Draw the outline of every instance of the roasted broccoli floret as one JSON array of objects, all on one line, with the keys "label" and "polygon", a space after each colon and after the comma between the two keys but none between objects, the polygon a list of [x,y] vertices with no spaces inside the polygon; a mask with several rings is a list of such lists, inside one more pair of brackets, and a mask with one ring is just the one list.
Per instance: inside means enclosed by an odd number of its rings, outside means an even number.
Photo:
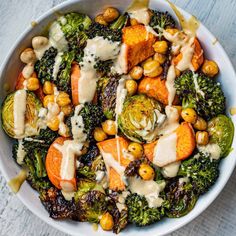
[{"label": "roasted broccoli floret", "polygon": [[[31,138],[24,138],[22,141],[22,147],[25,153],[25,157],[23,158],[23,162],[27,167],[29,171],[27,178],[28,181],[32,187],[39,191],[43,190],[41,189],[46,189],[50,187],[50,181],[48,180],[46,171],[45,166],[45,160],[47,153],[48,148],[51,144],[58,136],[57,132],[52,131],[49,128],[40,130],[39,135],[30,137]],[[13,154],[13,158],[17,160],[18,158],[18,154],[19,142],[16,142],[13,146],[12,152]]]},{"label": "roasted broccoli floret", "polygon": [[68,13],[58,19],[59,22],[62,30],[68,42],[69,48],[69,50],[78,51],[79,48],[85,46],[85,44],[87,37],[84,31],[89,28],[89,27],[92,22],[90,18],[87,15],[79,13]]},{"label": "roasted broccoli floret", "polygon": [[220,161],[211,159],[209,154],[202,153],[200,152],[194,156],[182,162],[177,176],[188,177],[195,190],[198,194],[203,194],[208,191],[211,186],[215,183],[219,175],[219,162]]},{"label": "roasted broccoli floret", "polygon": [[80,156],[80,157],[79,161],[83,164],[85,165],[92,166],[93,162],[99,155],[99,150],[95,142],[94,142],[90,143],[90,144],[88,148],[88,150],[84,155]]},{"label": "roasted broccoli floret", "polygon": [[195,191],[195,189],[191,183],[180,179],[173,179],[166,184],[165,191],[166,201],[168,202],[168,206],[166,210],[166,215],[171,218],[178,218],[183,216],[189,213],[193,208],[198,198],[198,194]]},{"label": "roasted broccoli floret", "polygon": [[197,74],[191,71],[187,71],[176,79],[175,82],[176,91],[181,101],[184,108],[189,107],[193,108],[197,111],[198,115],[208,120],[220,114],[225,113],[225,99],[224,94],[219,83],[203,74]]},{"label": "roasted broccoli floret", "polygon": [[109,73],[111,70],[111,66],[113,65],[113,61],[112,60],[100,61],[102,60],[97,60],[94,66],[94,67],[98,73],[102,75],[103,76],[109,74]]},{"label": "roasted broccoli floret", "polygon": [[164,217],[164,208],[150,208],[146,199],[146,198],[135,193],[133,193],[128,195],[125,202],[127,207],[128,207],[128,219],[130,223],[133,223],[138,226],[146,226],[151,224],[160,220],[163,215]]},{"label": "roasted broccoli floret", "polygon": [[151,11],[152,14],[151,19],[149,24],[156,32],[161,33],[164,29],[169,28],[174,28],[176,27],[176,23],[172,16],[167,12],[162,12],[154,10]]},{"label": "roasted broccoli floret", "polygon": [[71,69],[72,63],[75,57],[75,52],[73,51],[69,51],[71,52],[66,52],[62,55],[61,62],[57,76],[56,80],[54,80],[54,82],[56,85],[58,89],[58,90],[68,92],[66,93],[70,93],[71,92],[70,79],[71,73]]},{"label": "roasted broccoli floret", "polygon": [[[84,106],[79,113],[79,116],[82,116],[84,127],[84,131],[87,135],[87,139],[91,141],[92,139],[93,141],[93,132],[96,127],[100,126],[103,120],[104,120],[104,116],[101,107],[98,105],[97,105],[90,103],[85,103]],[[66,123],[70,130],[72,130],[71,117],[75,116],[74,115],[73,113],[67,120]]]},{"label": "roasted broccoli floret", "polygon": [[98,103],[101,105],[103,112],[107,119],[115,119],[115,115],[116,99],[117,88],[119,83],[119,77],[117,76],[113,76],[111,77],[106,77],[99,80],[98,85]]},{"label": "roasted broccoli floret", "polygon": [[43,191],[41,191],[40,195],[40,199],[45,208],[48,212],[51,218],[56,219],[68,219],[66,218],[72,219],[76,218],[77,208],[75,203],[72,199],[72,201],[66,201],[63,196],[60,190],[57,189],[53,187],[50,188],[50,189]]},{"label": "roasted broccoli floret", "polygon": [[35,71],[37,74],[38,78],[41,82],[42,84],[46,81],[53,81],[53,72],[55,61],[58,51],[56,48],[52,47],[50,47],[44,54],[42,58],[35,63]]}]

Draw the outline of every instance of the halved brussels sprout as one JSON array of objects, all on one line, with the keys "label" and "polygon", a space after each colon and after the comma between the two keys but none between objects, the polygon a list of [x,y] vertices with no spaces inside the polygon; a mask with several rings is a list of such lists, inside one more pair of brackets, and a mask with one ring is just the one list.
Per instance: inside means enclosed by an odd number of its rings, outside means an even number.
[{"label": "halved brussels sprout", "polygon": [[27,91],[26,94],[26,102],[25,123],[25,131],[23,135],[16,135],[15,131],[14,120],[14,99],[15,95],[19,90],[9,94],[5,99],[2,106],[2,126],[7,135],[11,136],[10,137],[18,139],[23,138],[27,136],[35,135],[37,130],[38,116],[39,111],[42,106],[41,102],[40,101],[36,96],[34,93]]},{"label": "halved brussels sprout", "polygon": [[228,155],[230,151],[233,140],[234,134],[234,125],[231,119],[224,115],[218,115],[218,116],[212,119],[208,122],[208,130],[210,137],[210,142],[218,144],[221,149],[221,157],[224,157]]},{"label": "halved brussels sprout", "polygon": [[165,119],[165,115],[161,113],[161,105],[155,100],[144,95],[137,95],[127,99],[124,103],[122,112],[118,119],[118,124],[120,129],[129,139],[133,141],[142,143],[143,142],[150,142],[156,139],[158,134],[157,133],[158,126],[163,123],[164,119]]}]

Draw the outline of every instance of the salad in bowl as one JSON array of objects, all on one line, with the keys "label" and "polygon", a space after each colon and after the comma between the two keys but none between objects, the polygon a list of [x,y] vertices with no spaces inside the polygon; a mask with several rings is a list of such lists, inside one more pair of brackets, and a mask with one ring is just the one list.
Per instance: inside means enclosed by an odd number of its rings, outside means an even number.
[{"label": "salad in bowl", "polygon": [[196,33],[200,23],[193,17],[186,21],[175,6],[171,5],[180,20],[180,26],[169,12],[148,8],[148,1],[134,1],[123,14],[114,7],[108,7],[93,19],[84,13],[71,12],[61,15],[51,24],[43,35],[36,35],[32,38],[31,47],[25,48],[19,56],[24,66],[15,83],[15,90],[6,96],[1,108],[2,128],[9,137],[13,139],[12,156],[22,170],[17,178],[12,179],[9,184],[16,193],[25,179],[38,192],[40,200],[51,218],[58,220],[71,220],[83,222],[99,223],[102,229],[118,233],[130,224],[142,227],[156,223],[166,218],[177,218],[187,215],[193,208],[200,197],[211,189],[220,174],[219,166],[223,158],[230,154],[234,133],[234,124],[226,114],[226,97],[217,76],[220,72],[217,63],[206,56]]}]

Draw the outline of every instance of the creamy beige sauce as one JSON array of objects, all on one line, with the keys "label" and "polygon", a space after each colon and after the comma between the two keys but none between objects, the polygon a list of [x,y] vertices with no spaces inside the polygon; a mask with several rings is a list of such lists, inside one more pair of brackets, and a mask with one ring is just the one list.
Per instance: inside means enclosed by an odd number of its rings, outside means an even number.
[{"label": "creamy beige sauce", "polygon": [[111,69],[111,71],[119,74],[127,74],[128,70],[128,63],[127,56],[128,58],[127,51],[127,47],[129,47],[125,44],[122,44],[120,50],[120,52],[117,58],[114,62],[114,66]]},{"label": "creamy beige sauce", "polygon": [[67,192],[63,190],[61,190],[61,192],[63,196],[65,199],[65,200],[70,201],[74,198],[75,194],[75,192]]},{"label": "creamy beige sauce", "polygon": [[11,188],[14,193],[17,193],[20,189],[21,186],[26,179],[27,177],[27,171],[24,169],[22,169],[18,175],[14,178],[11,179],[8,183],[9,187]]},{"label": "creamy beige sauce", "polygon": [[96,180],[97,182],[101,182],[105,175],[105,172],[100,170],[99,170],[95,172],[96,176]]},{"label": "creamy beige sauce", "polygon": [[202,146],[198,145],[198,150],[204,153],[209,154],[210,154],[210,158],[216,160],[218,160],[220,158],[221,154],[221,149],[218,144],[212,143],[207,144],[206,146]]},{"label": "creamy beige sauce", "polygon": [[27,96],[27,92],[24,90],[19,90],[15,92],[14,99],[14,129],[15,137],[19,137],[24,135],[25,131],[25,116],[26,110]]},{"label": "creamy beige sauce", "polygon": [[[104,37],[97,36],[96,38],[90,39],[87,40],[87,44],[84,50],[84,56],[83,60],[80,64],[80,78],[78,84],[79,98],[79,102],[81,103],[90,102],[93,100],[96,90],[97,85],[97,81],[99,78],[94,67],[95,64],[97,59],[99,59],[103,61],[110,60],[115,60],[118,56],[120,49],[120,43],[118,42],[113,42],[109,40],[102,38]],[[90,89],[85,89],[88,88]]]},{"label": "creamy beige sauce", "polygon": [[146,25],[148,25],[150,21],[150,15],[148,11],[148,9],[141,9],[139,10],[131,10],[128,12],[130,17],[131,18],[136,20],[140,23]]},{"label": "creamy beige sauce", "polygon": [[128,191],[123,191],[120,195],[119,193],[118,199],[118,203],[117,201],[116,205],[120,213],[122,210],[123,210],[127,208],[125,204],[125,201],[126,197],[130,194]]},{"label": "creamy beige sauce", "polygon": [[59,120],[59,128],[58,132],[61,136],[66,137],[68,137],[68,128],[66,124],[64,122],[64,118],[65,116],[63,112],[60,112],[58,116]]},{"label": "creamy beige sauce", "polygon": [[71,118],[72,131],[73,139],[78,140],[80,142],[85,142],[87,138],[87,134],[85,133],[84,132],[84,124],[82,116],[80,115],[79,114],[81,110],[84,106],[81,104],[76,106],[74,114]]},{"label": "creamy beige sauce", "polygon": [[181,163],[180,161],[176,161],[178,162],[174,162],[165,166],[162,168],[162,172],[163,176],[167,178],[171,178],[176,177]]},{"label": "creamy beige sauce", "polygon": [[179,184],[188,183],[189,181],[189,177],[182,177],[184,178],[179,178]]},{"label": "creamy beige sauce", "polygon": [[145,27],[147,34],[147,40],[149,37],[149,33],[153,34],[153,35],[157,37],[161,36],[157,33],[156,32],[151,26],[147,25],[145,25]]},{"label": "creamy beige sauce", "polygon": [[167,76],[166,83],[165,82],[168,92],[168,105],[171,106],[174,100],[176,92],[176,87],[175,89],[174,83],[176,76],[175,69],[174,65],[171,65],[168,70]]},{"label": "creamy beige sauce", "polygon": [[73,188],[67,180],[69,180],[73,179],[75,175],[76,165],[76,156],[77,156],[81,155],[81,151],[83,146],[83,144],[76,142],[78,141],[72,140],[67,140],[62,144],[64,145],[54,144],[54,147],[62,153],[62,159],[61,163],[60,176],[62,180],[60,184],[63,190],[67,192],[71,192],[73,189]]},{"label": "creamy beige sauce", "polygon": [[59,70],[62,60],[62,57],[63,53],[61,52],[59,52],[56,57],[55,60],[54,66],[53,69],[53,77],[55,81],[57,78],[57,77]]},{"label": "creamy beige sauce", "polygon": [[145,197],[147,200],[149,207],[159,207],[162,205],[163,201],[163,200],[160,196],[159,198],[159,193],[164,190],[165,186],[165,182],[163,182],[160,184],[152,180],[146,181],[139,179],[135,177],[131,177],[130,179],[129,177],[129,188],[132,193],[136,193],[140,195]]},{"label": "creamy beige sauce", "polygon": [[23,141],[22,139],[18,141],[17,157],[17,163],[20,165],[22,165],[25,157],[26,155],[26,153],[23,146]]}]

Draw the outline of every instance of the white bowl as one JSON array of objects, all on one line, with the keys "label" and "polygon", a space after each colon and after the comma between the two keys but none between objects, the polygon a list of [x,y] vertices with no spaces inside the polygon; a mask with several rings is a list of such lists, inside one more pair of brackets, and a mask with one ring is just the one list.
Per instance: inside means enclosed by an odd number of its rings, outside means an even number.
[{"label": "white bowl", "polygon": [[[19,37],[2,66],[0,84],[0,101],[2,102],[6,95],[3,87],[6,82],[10,84],[12,91],[18,74],[23,67],[19,59],[20,52],[25,48],[31,45],[31,38],[36,35],[40,35],[48,25],[51,22],[57,17],[58,13],[63,13],[75,11],[85,13],[93,17],[106,6],[111,5],[124,10],[130,2],[130,0],[102,0],[98,1],[92,0],[70,0],[52,9],[37,20],[38,24],[37,27],[29,28]],[[125,230],[120,233],[120,235],[135,236],[147,234],[152,235],[163,235],[171,232],[185,225],[202,213],[214,200],[222,190],[230,177],[236,164],[236,150],[234,149],[227,158],[222,161],[220,168],[221,172],[218,180],[208,193],[201,197],[192,211],[187,215],[178,219],[164,219],[160,222],[148,227],[138,228],[130,226]],[[216,38],[201,24],[197,34],[204,49],[205,56],[216,61],[220,68],[220,73],[219,80],[221,83],[227,99],[227,111],[231,107],[236,105],[236,93],[231,90],[236,87],[236,76],[232,65],[222,46],[218,42],[214,43]],[[17,195],[20,199],[33,213],[52,226],[71,235],[97,235],[114,235],[109,232],[105,232],[100,229],[96,232],[92,229],[91,224],[68,221],[57,221],[51,219],[39,200],[37,193],[25,181]],[[19,172],[19,168],[11,156],[12,141],[5,134],[0,128],[0,138],[1,142],[0,155],[0,164],[1,170],[7,181],[8,181]],[[151,0],[151,8],[163,11],[168,10],[173,16],[175,15],[167,2],[162,0]],[[188,13],[181,9],[179,9],[186,18],[191,17]],[[232,118],[235,126],[236,122],[236,115]],[[236,147],[236,139],[234,139],[233,147]]]}]

